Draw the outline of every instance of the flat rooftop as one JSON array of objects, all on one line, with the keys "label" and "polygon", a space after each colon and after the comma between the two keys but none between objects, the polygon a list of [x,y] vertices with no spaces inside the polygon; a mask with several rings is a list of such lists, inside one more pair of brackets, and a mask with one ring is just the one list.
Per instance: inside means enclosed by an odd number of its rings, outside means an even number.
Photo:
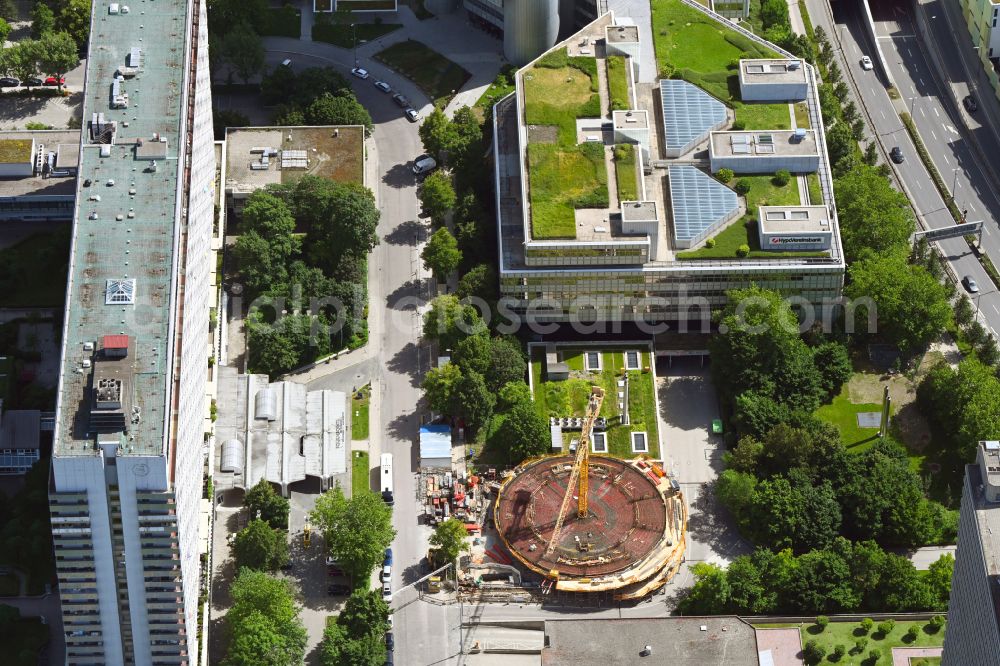
[{"label": "flat rooftop", "polygon": [[711,148],[714,155],[723,156],[753,156],[757,157],[778,156],[816,156],[819,150],[814,130],[809,129],[799,136],[796,130],[738,131],[719,131],[710,133]]},{"label": "flat rooftop", "polygon": [[[81,130],[28,130],[20,131],[0,132],[0,144],[10,140],[18,142],[34,141],[36,148],[48,153],[57,153],[57,168],[78,168]],[[72,196],[76,190],[76,182],[73,176],[44,177],[40,173],[31,176],[0,178],[0,198],[12,196]]]},{"label": "flat rooftop", "polygon": [[250,193],[268,185],[293,182],[306,174],[314,175],[341,182],[363,183],[364,173],[364,126],[309,126],[305,127],[264,127],[228,128],[226,134],[226,163],[225,186],[227,193]]},{"label": "flat rooftop", "polygon": [[639,35],[638,26],[634,25],[615,25],[606,27],[606,39],[612,43],[635,43],[639,42]]},{"label": "flat rooftop", "polygon": [[[984,493],[978,489],[998,472],[991,470],[984,470],[980,464],[966,465],[966,482],[970,487],[970,493],[973,499],[979,538],[986,565],[986,575],[989,581],[989,589],[998,625],[1000,625],[1000,503],[987,502]],[[996,459],[984,458],[984,462],[990,467],[995,467],[991,463],[995,462],[1000,466],[1000,455]]]},{"label": "flat rooftop", "polygon": [[806,83],[808,77],[800,59],[742,59],[739,61],[741,78],[744,84],[754,85],[755,84]]},{"label": "flat rooftop", "polygon": [[[178,192],[181,176],[178,151],[181,141],[181,112],[186,102],[184,83],[188,4],[186,0],[132,0],[129,14],[108,15],[107,4],[95,2],[83,104],[84,131],[96,113],[117,124],[114,144],[86,144],[81,152],[60,376],[54,454],[60,456],[93,455],[95,437],[88,425],[91,380],[94,373],[81,366],[93,354],[83,348],[109,334],[126,334],[133,341],[129,351],[134,368],[132,401],[142,417],[130,426],[127,440],[119,433],[123,454],[162,455],[166,441],[172,340],[176,279],[175,246],[180,236]],[[133,48],[141,48],[142,63],[136,76],[120,83],[129,98],[128,108],[112,108],[110,93],[115,74]],[[153,141],[154,135],[167,139],[168,151],[155,172],[147,169],[149,162],[135,160],[137,140]],[[136,280],[130,300],[107,302],[109,280]],[[89,188],[82,185],[85,179],[93,181]]]},{"label": "flat rooftop", "polygon": [[829,211],[826,206],[760,206],[758,220],[763,231],[767,233],[794,232],[827,232],[831,231]]},{"label": "flat rooftop", "polygon": [[607,666],[632,666],[644,662],[641,652],[648,646],[652,649],[648,662],[673,666],[760,666],[755,630],[740,618],[732,616],[708,617],[678,617],[627,619],[593,619],[551,620],[545,622],[545,645],[541,653],[542,666],[576,666],[581,663],[600,664]]}]

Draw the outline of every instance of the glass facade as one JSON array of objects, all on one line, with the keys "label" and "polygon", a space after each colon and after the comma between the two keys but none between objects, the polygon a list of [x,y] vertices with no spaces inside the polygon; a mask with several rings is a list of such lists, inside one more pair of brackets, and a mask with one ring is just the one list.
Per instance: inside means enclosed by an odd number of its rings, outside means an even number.
[{"label": "glass facade", "polygon": [[38,449],[9,448],[5,449],[0,449],[0,475],[17,475],[26,473],[40,458],[40,453]]}]

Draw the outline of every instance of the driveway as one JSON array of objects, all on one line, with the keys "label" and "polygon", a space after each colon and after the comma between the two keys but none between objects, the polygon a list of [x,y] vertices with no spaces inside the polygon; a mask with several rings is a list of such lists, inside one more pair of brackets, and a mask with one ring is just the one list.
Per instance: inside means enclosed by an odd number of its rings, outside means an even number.
[{"label": "driveway", "polygon": [[87,60],[82,60],[78,66],[65,74],[66,88],[70,94],[66,97],[48,94],[52,89],[46,89],[37,96],[27,96],[22,94],[19,88],[12,92],[4,92],[0,97],[0,130],[23,129],[28,122],[37,122],[46,124],[58,129],[64,129],[68,127],[70,119],[75,116],[80,118],[82,114],[83,86]]}]

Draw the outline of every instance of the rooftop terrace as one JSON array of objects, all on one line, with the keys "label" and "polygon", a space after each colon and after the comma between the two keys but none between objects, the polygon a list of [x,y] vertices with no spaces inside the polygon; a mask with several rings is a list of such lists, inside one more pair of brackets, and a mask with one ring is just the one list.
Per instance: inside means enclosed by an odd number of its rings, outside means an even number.
[{"label": "rooftop terrace", "polygon": [[[19,131],[0,132],[0,163],[14,163],[14,159],[32,161],[40,152],[46,161],[51,153],[54,159],[53,166],[58,170],[68,170],[72,172],[69,176],[45,177],[37,168],[37,164],[32,164],[31,175],[0,178],[0,197],[11,196],[60,196],[73,195],[75,191],[75,180],[70,176],[75,175],[79,160],[80,130],[27,130]],[[31,154],[31,145],[35,146],[35,155]],[[23,149],[26,144],[27,152]]]},{"label": "rooftop terrace", "polygon": [[[131,339],[130,362],[134,369],[132,399],[142,416],[129,427],[128,439],[119,442],[125,453],[155,455],[163,453],[172,361],[175,285],[181,229],[179,219],[181,111],[187,103],[185,56],[189,45],[190,5],[184,0],[132,0],[130,13],[109,14],[107,3],[95,1],[82,116],[94,134],[84,130],[85,141],[81,152],[59,388],[55,456],[93,455],[94,433],[88,423],[94,373],[83,366],[94,353],[84,348],[108,334],[125,334]],[[141,65],[135,75],[118,82],[119,102],[113,109],[112,88],[117,73],[133,49],[141,49]],[[137,142],[165,139],[165,158],[155,164],[136,159]],[[106,295],[111,280],[135,280],[131,300],[110,302]],[[114,130],[114,143],[90,143],[91,135],[102,141]],[[121,107],[121,93],[128,93],[128,106]],[[94,126],[98,114],[106,121]]]}]

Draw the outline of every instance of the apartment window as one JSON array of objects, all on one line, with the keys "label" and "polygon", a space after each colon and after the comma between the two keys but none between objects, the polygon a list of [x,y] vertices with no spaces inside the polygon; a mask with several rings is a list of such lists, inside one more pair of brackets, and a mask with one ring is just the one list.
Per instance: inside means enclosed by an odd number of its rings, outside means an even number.
[{"label": "apartment window", "polygon": [[644,432],[631,432],[632,453],[644,453],[648,452],[648,447],[647,434]]},{"label": "apartment window", "polygon": [[640,370],[640,351],[626,351],[624,355],[625,357],[625,366],[626,370]]},{"label": "apartment window", "polygon": [[607,453],[607,446],[606,433],[602,432],[596,432],[591,435],[592,451],[594,453]]},{"label": "apartment window", "polygon": [[599,352],[586,352],[585,355],[586,369],[589,371],[601,371],[601,356]]}]

